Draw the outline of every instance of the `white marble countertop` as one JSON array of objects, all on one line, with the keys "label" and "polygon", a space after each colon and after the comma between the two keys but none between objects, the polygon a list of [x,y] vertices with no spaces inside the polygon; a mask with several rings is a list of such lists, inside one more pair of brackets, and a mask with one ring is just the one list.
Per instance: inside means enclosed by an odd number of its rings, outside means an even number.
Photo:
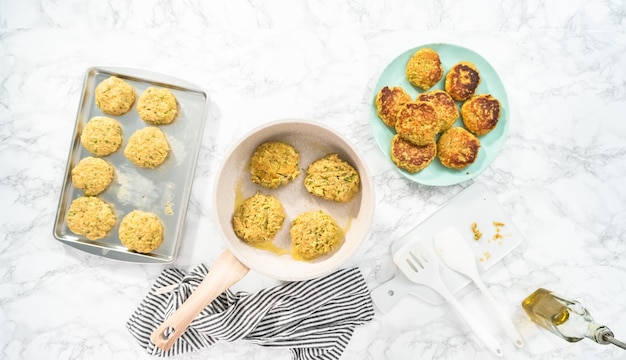
[{"label": "white marble countertop", "polygon": [[[206,89],[211,98],[210,113],[199,158],[179,256],[171,266],[188,269],[202,262],[210,266],[224,246],[210,211],[216,171],[230,145],[254,127],[279,118],[312,119],[343,134],[367,159],[376,187],[376,211],[370,234],[361,249],[346,266],[360,266],[371,289],[394,276],[388,246],[473,182],[483,183],[496,197],[525,238],[523,242],[483,279],[526,338],[525,348],[505,347],[506,359],[624,359],[626,351],[585,340],[571,344],[533,325],[521,310],[520,301],[540,286],[580,300],[598,321],[611,328],[619,339],[626,340],[626,125],[626,4],[619,1],[488,1],[484,2],[424,1],[190,1],[70,1],[0,0],[0,197],[4,205],[0,211],[0,359],[150,359],[125,329],[125,322],[164,266],[123,263],[77,251],[52,238],[52,229],[85,72],[89,66],[106,65],[142,68],[184,79]],[[384,67],[401,52],[418,45],[438,42],[463,45],[483,55],[499,73],[507,89],[511,107],[509,135],[500,154],[488,169],[471,181],[452,186],[430,187],[409,182],[393,168],[378,148],[367,122],[375,84]],[[343,359],[491,359],[491,355],[448,305],[433,307],[416,298],[405,298],[395,309],[356,329]],[[223,343],[183,358],[288,359],[289,351],[238,343]],[[458,298],[469,306],[480,307],[478,290],[469,288]],[[256,274],[250,274],[239,287],[269,284]]]}]

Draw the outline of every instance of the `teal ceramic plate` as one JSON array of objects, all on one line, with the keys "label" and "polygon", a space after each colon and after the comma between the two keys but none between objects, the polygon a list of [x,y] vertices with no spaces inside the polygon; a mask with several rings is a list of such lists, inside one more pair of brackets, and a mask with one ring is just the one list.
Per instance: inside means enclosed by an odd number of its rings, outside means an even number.
[{"label": "teal ceramic plate", "polygon": [[[379,147],[389,160],[390,164],[407,178],[417,183],[433,186],[446,186],[456,184],[473,178],[478,175],[490,165],[499,153],[503,145],[507,134],[509,123],[509,107],[507,95],[500,79],[493,67],[481,56],[470,49],[450,44],[427,44],[410,49],[396,57],[384,70],[375,86],[370,112],[370,126]],[[484,136],[480,136],[481,146],[476,161],[466,169],[458,170],[446,168],[436,159],[425,169],[414,174],[405,171],[399,168],[391,161],[390,152],[390,144],[395,131],[384,124],[377,115],[374,101],[375,97],[384,86],[400,86],[415,99],[423,90],[413,86],[407,80],[405,74],[405,66],[411,56],[420,48],[430,48],[438,52],[444,69],[444,77],[428,91],[436,89],[444,90],[445,75],[454,64],[461,61],[468,61],[475,64],[481,74],[481,82],[477,89],[476,94],[491,94],[501,102],[501,116],[495,129]],[[453,126],[463,126],[460,117]],[[456,102],[460,113],[461,102]]]}]

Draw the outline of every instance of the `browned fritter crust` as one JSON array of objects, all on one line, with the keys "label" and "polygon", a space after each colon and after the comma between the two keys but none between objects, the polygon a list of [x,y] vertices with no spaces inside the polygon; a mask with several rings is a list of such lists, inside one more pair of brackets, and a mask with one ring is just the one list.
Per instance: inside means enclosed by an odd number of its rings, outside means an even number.
[{"label": "browned fritter crust", "polygon": [[403,139],[403,138],[396,134],[392,139],[391,146],[391,159],[398,167],[412,173],[419,172],[428,166],[436,156],[437,152],[437,147],[435,142],[422,146],[417,146]]},{"label": "browned fritter crust", "polygon": [[467,129],[476,135],[484,135],[488,133],[496,127],[500,118],[501,108],[499,100],[489,94],[479,94],[471,97],[463,103],[461,110],[463,123]]},{"label": "browned fritter crust", "polygon": [[461,101],[465,100],[474,94],[481,80],[479,72],[476,66],[472,62],[461,61],[453,66],[446,75],[445,82],[445,90],[451,95],[454,100]]},{"label": "browned fritter crust", "polygon": [[417,101],[429,102],[435,109],[440,125],[440,131],[444,131],[449,129],[459,117],[459,112],[453,98],[446,92],[442,90],[432,90],[434,91],[418,94]]},{"label": "browned fritter crust", "polygon": [[421,146],[435,142],[436,136],[440,131],[440,126],[435,109],[430,103],[417,101],[405,104],[398,114],[398,118],[396,124],[396,132],[406,140],[416,145]]},{"label": "browned fritter crust", "polygon": [[402,106],[412,100],[411,96],[401,87],[391,87],[385,86],[378,93],[375,100],[375,104],[378,117],[388,126],[394,129],[398,112]]},{"label": "browned fritter crust", "polygon": [[472,164],[476,160],[480,146],[480,141],[473,134],[461,127],[453,127],[442,134],[437,143],[437,155],[443,166],[454,169],[462,169]]},{"label": "browned fritter crust", "polygon": [[442,79],[444,72],[438,53],[434,50],[429,48],[422,48],[415,52],[407,62],[405,73],[409,83],[424,90],[428,90],[439,81]]}]

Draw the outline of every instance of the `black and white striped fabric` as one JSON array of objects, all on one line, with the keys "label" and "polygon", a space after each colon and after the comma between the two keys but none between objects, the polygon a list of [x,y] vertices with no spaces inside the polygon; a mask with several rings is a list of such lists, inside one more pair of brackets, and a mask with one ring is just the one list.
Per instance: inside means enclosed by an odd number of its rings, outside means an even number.
[{"label": "black and white striped fabric", "polygon": [[[225,291],[199,314],[170,350],[162,351],[150,341],[150,334],[187,299],[208,273],[208,269],[201,264],[187,274],[177,269],[167,269],[162,272],[146,296],[126,324],[129,331],[149,354],[161,357],[179,355],[208,347],[219,341],[246,341],[263,346],[289,348],[294,359],[339,359],[348,343],[355,327],[371,320],[374,314],[373,306],[366,283],[358,268],[342,269],[323,277],[307,281],[289,282],[253,293]],[[162,293],[162,289],[174,286],[172,291]]]}]

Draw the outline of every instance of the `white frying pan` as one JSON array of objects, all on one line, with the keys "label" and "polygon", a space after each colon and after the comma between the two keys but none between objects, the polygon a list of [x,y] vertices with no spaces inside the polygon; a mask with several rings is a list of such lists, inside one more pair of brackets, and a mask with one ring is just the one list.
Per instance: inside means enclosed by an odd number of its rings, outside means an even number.
[{"label": "white frying pan", "polygon": [[[218,258],[211,271],[186,301],[152,333],[151,339],[157,347],[165,351],[171,347],[197,315],[220,294],[241,279],[251,270],[269,277],[286,281],[306,280],[327,274],[340,267],[358,250],[368,233],[374,212],[374,188],[366,166],[357,152],[342,136],[322,126],[304,120],[284,120],[270,123],[255,129],[243,138],[240,143],[231,150],[221,167],[215,186],[215,211],[227,248]],[[231,221],[235,206],[258,191],[276,196],[283,204],[287,217],[274,242],[277,246],[288,249],[290,244],[289,231],[292,219],[304,212],[321,209],[330,214],[346,232],[344,243],[335,253],[310,261],[296,261],[289,255],[278,255],[269,251],[256,249],[238,239],[232,228]],[[303,184],[307,165],[329,153],[337,153],[359,171],[362,187],[356,197],[347,203],[336,203],[316,197],[308,193]],[[256,147],[265,142],[277,140],[288,143],[295,147],[300,154],[301,175],[291,183],[270,191],[250,181],[249,160]]]}]

